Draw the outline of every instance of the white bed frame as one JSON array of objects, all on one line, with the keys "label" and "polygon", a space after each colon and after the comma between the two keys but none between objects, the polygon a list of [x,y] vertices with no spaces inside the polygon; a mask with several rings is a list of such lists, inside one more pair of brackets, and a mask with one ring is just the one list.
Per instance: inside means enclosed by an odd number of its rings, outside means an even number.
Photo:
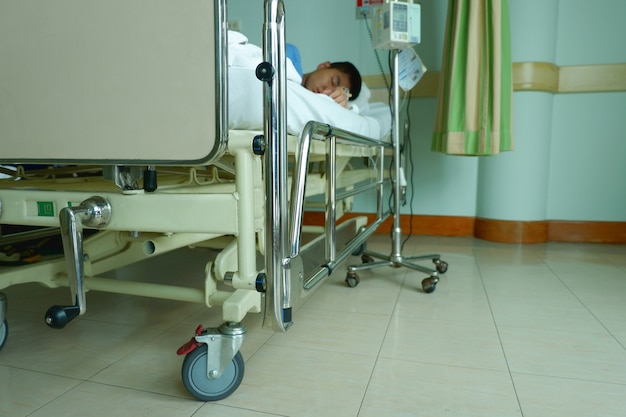
[{"label": "white bed frame", "polygon": [[[286,135],[285,98],[284,10],[282,1],[265,0],[264,66],[258,72],[265,85],[265,127],[263,132],[227,131],[226,0],[188,0],[184,5],[166,0],[87,2],[80,0],[39,1],[0,0],[0,164],[20,166],[10,179],[0,181],[0,224],[39,226],[28,238],[60,230],[65,255],[18,267],[0,268],[0,289],[19,284],[37,282],[49,287],[68,286],[71,290],[71,305],[50,307],[45,319],[51,327],[60,328],[86,312],[86,290],[95,290],[187,301],[222,307],[223,325],[216,329],[202,329],[178,352],[186,355],[183,365],[183,383],[196,398],[209,401],[226,397],[236,390],[243,376],[243,362],[238,351],[246,334],[241,322],[248,313],[265,313],[265,325],[284,332],[292,325],[292,310],[349,256],[363,250],[366,240],[390,214],[383,209],[384,159],[392,145],[314,122],[308,123],[299,138]],[[206,266],[204,289],[102,278],[105,272],[189,245],[221,246],[220,254]],[[305,199],[312,195],[324,195],[326,225],[322,234],[303,245],[301,239]],[[346,201],[364,191],[375,192],[378,199],[377,219],[367,225],[364,217],[339,222]],[[6,339],[6,296],[0,292],[0,347]],[[312,159],[323,160],[324,174],[308,172]],[[354,156],[376,162],[355,170]],[[40,170],[23,170],[21,164],[41,164],[50,167]],[[83,228],[99,231],[85,237]],[[265,261],[258,266],[259,254]]]}]

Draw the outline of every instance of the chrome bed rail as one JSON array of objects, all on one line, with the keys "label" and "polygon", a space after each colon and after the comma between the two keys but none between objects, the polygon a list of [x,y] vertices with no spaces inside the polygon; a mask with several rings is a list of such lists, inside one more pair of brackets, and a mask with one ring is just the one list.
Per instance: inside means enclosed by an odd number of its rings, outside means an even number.
[{"label": "chrome bed rail", "polygon": [[[384,150],[393,148],[391,144],[371,139],[318,122],[309,122],[301,134],[296,166],[292,181],[290,208],[286,189],[288,163],[286,117],[287,100],[286,91],[284,4],[282,0],[265,0],[265,19],[263,35],[264,62],[257,69],[257,76],[264,82],[265,152],[264,156],[266,191],[265,267],[266,271],[265,325],[283,333],[293,324],[292,311],[300,297],[331,274],[334,267],[356,251],[391,213],[383,213],[382,201],[384,180],[383,160]],[[324,245],[324,262],[320,264],[309,274],[305,274],[301,253],[303,249],[301,242],[302,223],[309,150],[313,139],[326,141],[327,188],[324,239],[317,243]],[[338,143],[378,148],[380,152],[377,181],[338,194],[336,186],[336,147]],[[378,189],[377,219],[368,227],[363,227],[339,249],[337,243],[338,232],[336,204],[338,200],[372,189]]]},{"label": "chrome bed rail", "polygon": [[[385,149],[391,149],[391,144],[357,135],[347,131],[324,124],[312,121],[306,125],[301,136],[298,153],[299,157],[292,181],[290,233],[291,251],[290,257],[298,256],[300,252],[306,182],[308,174],[310,149],[312,140],[318,140],[326,142],[327,191],[325,209],[325,256],[326,262],[319,270],[316,275],[320,278],[304,280],[304,288],[309,289],[320,281],[324,275],[329,275],[336,265],[340,264],[349,255],[356,251],[375,230],[378,226],[390,213],[384,213],[382,203],[384,186],[386,182],[384,175],[384,159]],[[337,203],[344,199],[374,189],[377,193],[377,220],[367,228],[362,230],[340,251],[337,242]],[[337,144],[356,145],[378,149],[379,155],[375,169],[379,176],[375,181],[357,185],[349,190],[338,190],[337,183],[338,174],[337,169]]]}]

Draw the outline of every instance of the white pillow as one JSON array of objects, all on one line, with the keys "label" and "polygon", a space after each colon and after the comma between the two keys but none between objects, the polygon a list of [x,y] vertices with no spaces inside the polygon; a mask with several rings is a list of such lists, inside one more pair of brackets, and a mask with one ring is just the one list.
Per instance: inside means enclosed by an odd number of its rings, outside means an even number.
[{"label": "white pillow", "polygon": [[231,30],[228,30],[228,43],[229,45],[236,44],[244,44],[248,43],[248,39],[245,35],[240,32],[235,31]]}]

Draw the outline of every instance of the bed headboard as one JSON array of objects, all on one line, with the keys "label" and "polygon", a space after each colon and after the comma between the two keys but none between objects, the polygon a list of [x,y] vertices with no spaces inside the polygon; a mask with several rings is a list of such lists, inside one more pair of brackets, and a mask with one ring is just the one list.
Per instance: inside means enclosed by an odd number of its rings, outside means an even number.
[{"label": "bed headboard", "polygon": [[48,162],[64,164],[98,163],[127,165],[188,164],[205,163],[221,155],[225,149],[227,138],[227,57],[225,0],[187,0],[183,2],[165,0],[0,0],[0,162]]}]

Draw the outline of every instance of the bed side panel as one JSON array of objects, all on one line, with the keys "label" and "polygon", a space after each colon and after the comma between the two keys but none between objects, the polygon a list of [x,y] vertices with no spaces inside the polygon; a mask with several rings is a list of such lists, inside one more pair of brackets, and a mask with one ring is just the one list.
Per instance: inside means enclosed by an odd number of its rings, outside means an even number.
[{"label": "bed side panel", "polygon": [[220,108],[222,98],[219,44],[216,32],[221,27],[215,23],[219,1],[208,0],[188,0],[181,2],[165,0],[0,0],[0,160],[24,162],[170,164],[206,162],[225,148]]}]

